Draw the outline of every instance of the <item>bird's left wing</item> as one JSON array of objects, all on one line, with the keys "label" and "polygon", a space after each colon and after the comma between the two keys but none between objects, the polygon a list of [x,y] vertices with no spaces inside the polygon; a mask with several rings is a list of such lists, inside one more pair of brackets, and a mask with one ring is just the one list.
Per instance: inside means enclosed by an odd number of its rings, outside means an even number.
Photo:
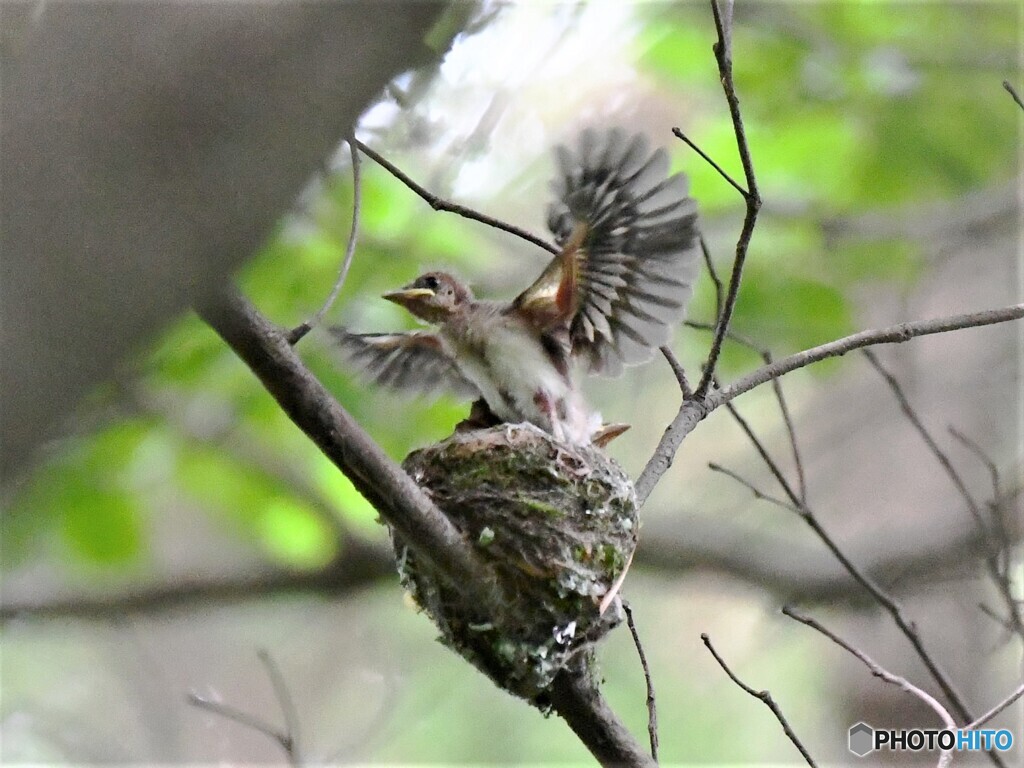
[{"label": "bird's left wing", "polygon": [[329,329],[350,361],[361,368],[374,383],[394,389],[432,396],[444,391],[466,398],[480,397],[477,388],[462,375],[436,335],[425,331],[398,333],[357,334],[340,327]]}]

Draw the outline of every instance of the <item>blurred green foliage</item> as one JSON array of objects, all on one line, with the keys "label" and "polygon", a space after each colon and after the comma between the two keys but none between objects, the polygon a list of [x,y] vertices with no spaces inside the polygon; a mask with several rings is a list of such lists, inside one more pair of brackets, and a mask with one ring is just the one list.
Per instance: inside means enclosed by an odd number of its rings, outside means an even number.
[{"label": "blurred green foliage", "polygon": [[[920,244],[909,239],[836,237],[829,225],[871,210],[897,214],[904,205],[953,198],[1007,180],[1017,171],[1018,112],[999,85],[1006,72],[1017,70],[1018,10],[1015,4],[751,3],[736,7],[735,75],[765,207],[754,235],[733,329],[780,354],[829,341],[857,326],[852,290],[871,283],[909,287],[926,268]],[[169,509],[187,504],[204,512],[211,528],[254,551],[256,558],[292,569],[319,569],[344,551],[346,531],[384,536],[375,510],[291,423],[235,355],[191,313],[167,329],[137,360],[139,381],[95,394],[95,411],[108,415],[103,427],[55,447],[51,457],[17,489],[0,521],[0,554],[6,570],[43,558],[76,582],[122,579],[153,569],[156,520]],[[376,297],[427,268],[439,264],[471,278],[511,269],[509,252],[484,226],[437,212],[369,160],[364,160],[359,248],[332,318],[358,330],[398,330],[415,326],[406,313]],[[402,725],[375,758],[406,761],[507,761],[518,752],[570,763],[588,759],[579,742],[550,742],[540,729],[515,730],[515,746],[474,719],[484,708],[526,720],[538,716],[474,677],[472,692],[453,690],[453,678],[420,669],[392,717]],[[677,107],[678,126],[739,182],[743,177],[711,50],[715,34],[705,5],[637,4],[642,25],[634,44],[639,83]],[[329,291],[345,252],[352,207],[351,177],[345,171],[325,179],[303,208],[278,224],[262,249],[238,277],[242,289],[267,316],[292,327],[315,312]],[[299,353],[324,384],[397,460],[411,449],[449,434],[468,406],[445,398],[427,403],[368,388],[341,366],[322,330],[301,341]],[[663,751],[675,760],[703,761],[723,752],[722,732],[741,733],[731,710],[691,706],[711,694],[693,682],[689,658],[680,658],[671,604],[656,614],[671,641],[647,646],[659,684]],[[721,176],[680,141],[671,146],[673,170],[684,170],[699,201],[719,275],[727,280],[743,203]],[[639,734],[645,725],[631,648],[609,654],[607,696]],[[730,761],[765,759],[765,744],[781,740],[774,722],[761,718],[742,725],[742,734],[726,745]],[[808,691],[805,648],[775,648],[772,689]],[[747,348],[725,345],[720,372],[728,379],[760,362]],[[701,278],[690,310],[690,318],[711,323],[716,303],[710,279]],[[690,329],[677,334],[692,367],[706,350],[710,334]],[[387,632],[419,632],[424,620],[392,605]],[[814,722],[818,697],[793,695],[787,701],[789,717]],[[390,158],[420,181],[429,179],[414,153]],[[530,180],[500,194],[486,208],[499,212]],[[610,638],[612,646],[629,644],[624,632]],[[435,704],[443,695],[453,700],[445,709]]]},{"label": "blurred green foliage", "polygon": [[[735,72],[765,207],[755,235],[733,328],[781,352],[818,344],[852,330],[856,315],[848,300],[850,288],[872,281],[908,284],[920,274],[922,256],[914,242],[829,238],[825,223],[861,212],[956,196],[1007,179],[1016,169],[1017,116],[1001,86],[1000,62],[1015,62],[1018,26],[1013,4],[972,4],[969,24],[951,5],[831,3],[739,6],[735,16]],[[143,400],[90,436],[72,440],[19,489],[3,519],[3,562],[8,568],[45,551],[72,570],[138,567],[147,559],[150,518],[160,511],[153,478],[158,474],[225,529],[256,546],[267,559],[295,568],[319,568],[339,551],[338,523],[377,532],[373,510],[289,422],[246,369],[198,319],[190,314],[171,327],[139,359],[139,390],[172,403],[155,410]],[[412,328],[410,317],[376,297],[430,265],[441,264],[473,277],[503,265],[501,251],[482,226],[431,209],[368,159],[363,172],[361,233],[356,257],[333,317],[362,330]],[[635,10],[644,23],[634,45],[640,72],[666,102],[678,103],[681,128],[738,180],[743,178],[711,51],[714,31],[703,5],[642,4]],[[352,205],[351,178],[341,172],[326,179],[299,212],[283,221],[239,278],[242,288],[270,318],[292,326],[310,315],[328,293],[346,249]],[[324,332],[316,332],[300,344],[301,355],[335,395],[396,459],[415,446],[446,435],[467,408],[445,398],[431,405],[368,389],[339,366]],[[673,167],[687,171],[710,232],[728,232],[712,241],[722,279],[727,278],[741,202],[733,189],[681,142],[673,145]],[[715,303],[710,281],[702,280],[690,313],[695,320],[712,321]],[[728,344],[722,364],[727,377],[758,361],[750,351]],[[233,442],[260,445],[267,461],[259,467],[229,448]],[[686,332],[687,349],[707,345],[707,334]],[[287,478],[298,472],[310,479],[302,493]],[[119,391],[95,398],[101,406],[123,400]],[[415,177],[416,157],[395,158]]]}]

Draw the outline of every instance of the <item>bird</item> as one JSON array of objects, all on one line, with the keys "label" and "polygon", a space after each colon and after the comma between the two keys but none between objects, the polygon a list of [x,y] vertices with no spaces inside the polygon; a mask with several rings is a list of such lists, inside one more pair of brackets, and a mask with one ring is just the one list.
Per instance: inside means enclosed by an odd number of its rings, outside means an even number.
[{"label": "bird", "polygon": [[700,260],[697,208],[684,173],[668,174],[668,155],[662,147],[651,152],[646,136],[615,128],[605,131],[586,129],[580,134],[575,151],[561,144],[555,150],[557,173],[551,185],[555,197],[548,210],[548,225],[559,251],[533,283],[509,302],[477,300],[468,286],[447,271],[428,271],[403,287],[382,295],[433,328],[399,333],[354,333],[340,326],[330,329],[343,352],[375,385],[430,395],[442,391],[475,401],[471,424],[532,423],[559,441],[576,445],[603,444],[629,426],[603,424],[600,415],[588,408],[578,385],[577,370],[616,377],[625,366],[643,363],[670,340],[672,329],[682,320],[698,273]]}]

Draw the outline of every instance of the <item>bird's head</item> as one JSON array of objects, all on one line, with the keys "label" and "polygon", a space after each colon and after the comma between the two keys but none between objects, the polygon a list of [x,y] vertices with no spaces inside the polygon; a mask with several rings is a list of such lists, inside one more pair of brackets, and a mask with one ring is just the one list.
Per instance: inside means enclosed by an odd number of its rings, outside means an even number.
[{"label": "bird's head", "polygon": [[422,275],[402,289],[384,294],[383,298],[398,304],[417,317],[431,323],[441,323],[448,319],[462,307],[472,301],[472,295],[469,289],[451,275],[443,272],[430,272]]}]

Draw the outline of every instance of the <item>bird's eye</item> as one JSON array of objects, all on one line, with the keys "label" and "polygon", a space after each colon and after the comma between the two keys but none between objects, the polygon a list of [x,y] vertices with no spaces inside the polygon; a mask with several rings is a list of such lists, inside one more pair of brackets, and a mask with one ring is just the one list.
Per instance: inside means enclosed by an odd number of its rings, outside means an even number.
[{"label": "bird's eye", "polygon": [[439,284],[437,278],[433,276],[428,276],[423,279],[423,283],[424,287],[430,290],[435,291],[438,287]]}]

